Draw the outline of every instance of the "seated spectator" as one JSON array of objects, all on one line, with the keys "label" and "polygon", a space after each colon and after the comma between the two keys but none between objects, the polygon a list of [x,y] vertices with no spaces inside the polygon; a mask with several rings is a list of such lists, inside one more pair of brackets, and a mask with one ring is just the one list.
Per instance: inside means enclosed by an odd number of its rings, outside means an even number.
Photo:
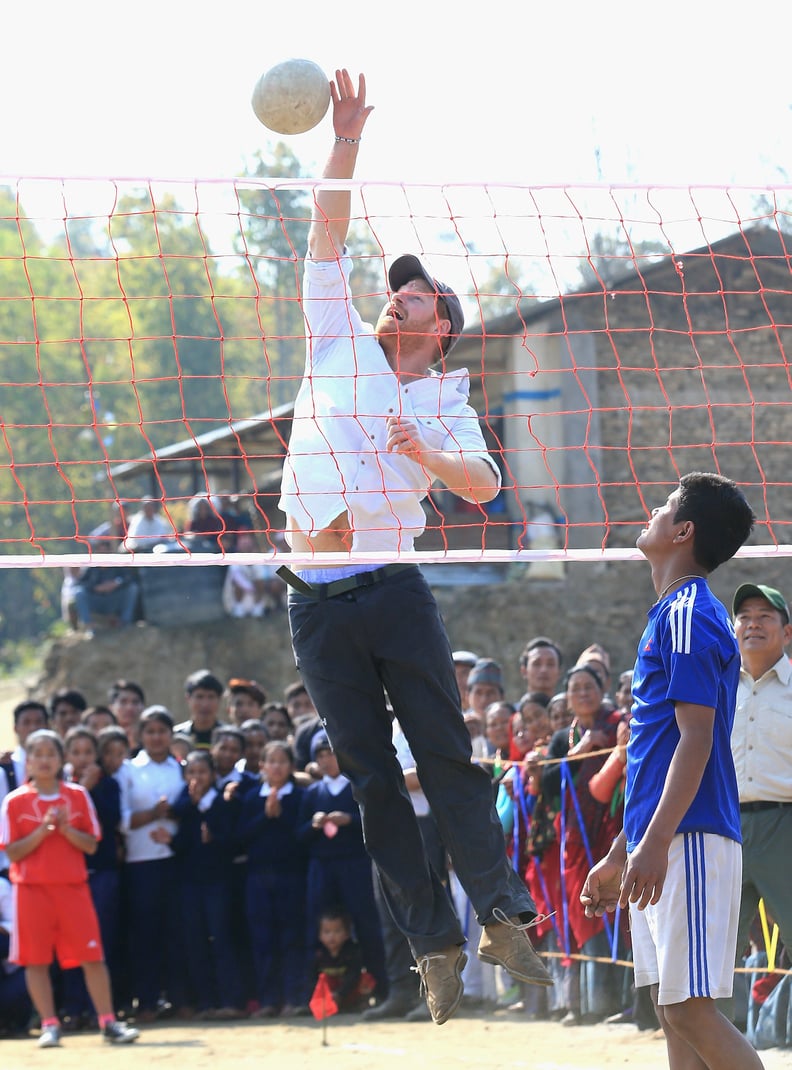
[{"label": "seated spectator", "polygon": [[141,499],[141,509],[130,518],[128,532],[122,543],[124,550],[138,552],[151,552],[159,545],[174,543],[176,536],[175,529],[170,519],[162,515],[159,501],[151,496],[146,496]]},{"label": "seated spectator", "polygon": [[[134,621],[137,608],[139,588],[131,568],[113,565],[106,567],[91,565],[85,569],[74,590],[74,600],[79,621],[86,631],[91,631],[99,619],[104,626],[128,626]],[[113,553],[116,548],[113,543],[105,539],[100,539],[93,550],[96,555]]]},{"label": "seated spectator", "polygon": [[188,505],[189,516],[185,530],[184,542],[191,552],[204,552],[217,553],[221,551],[220,540],[224,532],[225,524],[212,498],[207,495],[200,495],[193,498]]},{"label": "seated spectator", "polygon": [[[284,608],[285,584],[275,573],[275,566],[261,562],[247,564],[232,563],[228,567],[224,583],[222,598],[225,612],[232,617],[262,617],[278,609]],[[236,537],[235,553],[255,553],[259,551],[254,532],[240,531]]]},{"label": "seated spectator", "polygon": [[240,495],[222,491],[216,498],[218,511],[223,521],[225,528],[220,541],[223,552],[228,553],[236,552],[238,548],[237,540],[240,533],[253,531],[253,522],[251,516]]},{"label": "seated spectator", "polygon": [[83,566],[65,566],[63,570],[63,580],[61,588],[61,617],[74,631],[78,630],[79,624],[75,596],[75,592],[84,570]]}]

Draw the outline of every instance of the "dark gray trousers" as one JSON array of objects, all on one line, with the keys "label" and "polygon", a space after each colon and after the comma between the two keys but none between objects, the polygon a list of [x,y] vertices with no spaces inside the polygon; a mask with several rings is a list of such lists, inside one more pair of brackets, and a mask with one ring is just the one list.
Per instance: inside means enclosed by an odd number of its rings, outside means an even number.
[{"label": "dark gray trousers", "polygon": [[311,698],[325,723],[342,771],[350,778],[361,813],[366,846],[378,870],[381,886],[390,910],[416,956],[464,942],[464,936],[442,884],[428,863],[416,819],[392,744],[392,718],[386,702],[386,694],[409,743],[423,789],[455,869],[482,925],[491,921],[496,907],[509,916],[533,917],[536,909],[524,884],[506,861],[503,830],[494,809],[491,781],[486,772],[472,763],[470,738],[462,717],[449,642],[435,600],[418,567],[389,575],[378,582],[331,598],[317,599],[290,591],[289,617],[296,662]]}]

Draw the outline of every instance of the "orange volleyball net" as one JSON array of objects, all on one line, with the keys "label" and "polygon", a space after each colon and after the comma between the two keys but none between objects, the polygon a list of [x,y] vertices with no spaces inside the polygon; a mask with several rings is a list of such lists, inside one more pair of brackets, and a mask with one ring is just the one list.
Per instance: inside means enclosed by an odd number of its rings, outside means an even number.
[{"label": "orange volleyball net", "polygon": [[[426,528],[410,559],[472,561],[627,559],[645,519],[687,470],[721,471],[742,486],[759,520],[746,554],[789,554],[791,293],[789,190],[775,189],[465,185],[423,186],[354,182],[351,239],[354,297],[365,321],[373,321],[386,298],[386,266],[397,254],[414,251],[458,294],[465,310],[466,330],[448,358],[448,371],[466,367],[486,442],[503,475],[502,493],[486,506],[468,504],[436,485],[425,500]],[[0,566],[82,564],[108,529],[123,539],[130,518],[152,497],[185,564],[235,554],[237,531],[253,530],[257,554],[286,554],[278,491],[306,349],[300,273],[316,183],[301,179],[246,179],[223,181],[64,180],[0,178]],[[135,552],[136,564],[158,565],[160,555]],[[209,555],[199,538],[202,523],[215,538]]]}]

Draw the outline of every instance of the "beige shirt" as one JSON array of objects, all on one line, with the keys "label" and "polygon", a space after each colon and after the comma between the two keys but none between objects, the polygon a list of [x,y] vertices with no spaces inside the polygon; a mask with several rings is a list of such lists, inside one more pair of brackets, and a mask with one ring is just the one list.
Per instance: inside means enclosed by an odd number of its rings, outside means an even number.
[{"label": "beige shirt", "polygon": [[792,801],[792,664],[784,654],[759,680],[755,681],[745,669],[741,669],[731,743],[738,783],[740,802],[759,801]]}]

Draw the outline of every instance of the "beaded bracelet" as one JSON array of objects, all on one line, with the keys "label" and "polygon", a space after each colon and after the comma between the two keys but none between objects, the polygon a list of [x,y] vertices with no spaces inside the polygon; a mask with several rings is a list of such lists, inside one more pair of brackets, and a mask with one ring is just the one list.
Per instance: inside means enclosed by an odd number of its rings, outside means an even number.
[{"label": "beaded bracelet", "polygon": [[336,135],[334,140],[338,143],[355,144],[359,144],[362,138],[349,138],[338,135]]}]

